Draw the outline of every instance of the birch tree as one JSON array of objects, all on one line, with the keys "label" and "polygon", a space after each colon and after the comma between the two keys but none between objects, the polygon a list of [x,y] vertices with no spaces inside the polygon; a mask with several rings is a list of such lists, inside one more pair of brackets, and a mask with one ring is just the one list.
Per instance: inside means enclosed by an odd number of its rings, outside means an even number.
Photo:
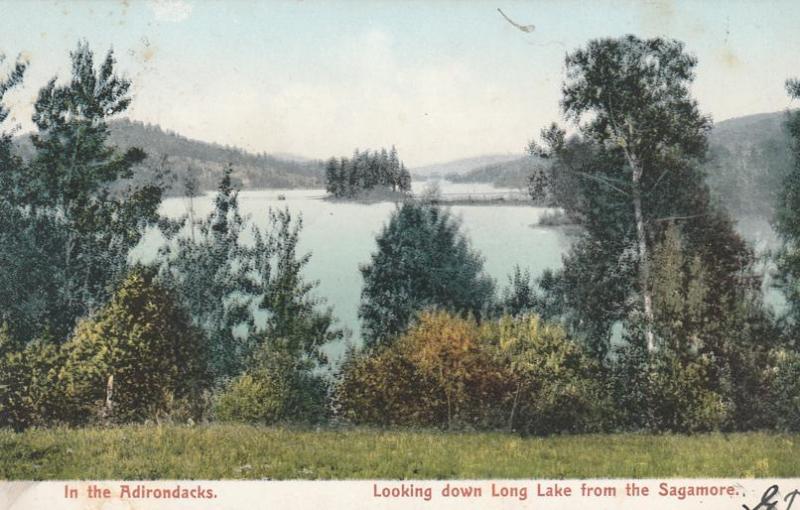
[{"label": "birch tree", "polygon": [[[652,202],[674,181],[669,174],[686,173],[687,167],[704,156],[706,148],[706,137],[711,125],[710,119],[702,115],[689,91],[697,61],[695,57],[685,52],[682,42],[658,38],[645,40],[630,35],[616,39],[601,39],[590,41],[586,47],[566,55],[566,78],[562,88],[561,109],[566,118],[595,149],[594,157],[601,161],[605,171],[601,173],[583,172],[585,178],[597,181],[599,190],[614,196],[624,213],[632,216],[634,231],[631,236],[630,252],[636,275],[636,287],[644,319],[647,348],[652,351],[656,347],[653,329],[653,300],[648,284],[650,280],[650,247],[654,237],[653,228],[662,218],[655,217],[664,209],[653,207]],[[557,151],[564,146],[564,134],[553,127],[549,133],[550,149]]]}]

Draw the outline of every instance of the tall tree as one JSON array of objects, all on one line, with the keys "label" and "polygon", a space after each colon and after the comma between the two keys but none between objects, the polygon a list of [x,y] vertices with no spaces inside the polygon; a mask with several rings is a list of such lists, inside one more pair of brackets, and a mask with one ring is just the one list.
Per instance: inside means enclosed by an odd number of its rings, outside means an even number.
[{"label": "tall tree", "polygon": [[[18,175],[22,163],[19,157],[13,154],[12,150],[13,144],[11,134],[0,129],[0,195],[3,199],[0,204],[5,205],[12,201],[13,195],[14,177]],[[27,64],[18,60],[14,64],[7,76],[0,79],[0,127],[7,120],[10,112],[3,102],[4,96],[11,90],[22,82]],[[0,53],[0,65],[4,64],[6,60],[5,54]]]},{"label": "tall tree", "polygon": [[[18,284],[23,289],[21,308],[36,309],[40,312],[26,336],[48,328],[58,339],[65,339],[78,318],[97,308],[106,301],[112,288],[126,273],[129,252],[139,241],[146,227],[157,224],[161,219],[157,211],[161,200],[163,187],[158,181],[136,187],[130,183],[136,165],[144,160],[145,154],[140,148],[132,148],[122,153],[108,143],[108,118],[125,111],[130,104],[129,81],[116,75],[113,53],[109,52],[99,65],[95,66],[92,52],[84,41],[71,53],[72,77],[68,83],[59,85],[54,77],[39,93],[34,106],[34,121],[38,131],[31,137],[36,153],[28,166],[18,168],[13,177],[16,213],[28,229],[28,234],[6,239],[21,253],[26,246],[35,248],[34,255],[46,249],[49,277],[46,283],[36,279]],[[30,269],[34,275],[41,260],[37,260]]]},{"label": "tall tree", "polygon": [[396,209],[377,238],[377,251],[372,254],[370,263],[360,268],[364,281],[359,313],[365,329],[367,345],[381,344],[404,332],[416,313],[426,308],[436,307],[460,313],[480,316],[492,303],[494,295],[494,281],[483,272],[483,260],[472,248],[468,240],[461,231],[460,224],[447,211],[432,203],[406,201]]},{"label": "tall tree", "polygon": [[195,324],[203,330],[209,343],[210,364],[213,376],[218,380],[233,377],[243,369],[246,356],[252,351],[251,333],[255,326],[250,308],[258,282],[254,275],[252,248],[243,245],[239,240],[246,227],[246,218],[239,212],[238,193],[232,182],[232,167],[228,166],[223,173],[214,202],[214,208],[205,219],[198,222],[196,237],[180,237],[165,244],[160,251],[162,280],[176,290]]},{"label": "tall tree", "polygon": [[[707,134],[711,121],[701,114],[689,91],[697,61],[695,57],[686,53],[681,42],[659,38],[643,40],[631,35],[620,38],[594,40],[566,57],[566,77],[561,104],[562,112],[578,129],[588,146],[590,167],[571,170],[589,181],[597,193],[590,206],[605,213],[599,220],[606,231],[604,246],[582,245],[584,250],[602,250],[597,260],[611,261],[620,276],[633,270],[648,350],[655,349],[653,298],[650,287],[650,248],[659,233],[659,222],[670,216],[681,217],[689,215],[692,201],[702,200],[702,178],[699,197],[690,194],[698,190],[696,164],[705,155]],[[541,155],[564,154],[567,146],[563,132],[555,128],[546,132],[547,149]],[[627,291],[614,284],[624,296]]]},{"label": "tall tree", "polygon": [[[796,329],[800,323],[800,111],[794,110],[788,114],[786,125],[792,141],[792,150],[794,157],[794,167],[785,178],[778,199],[774,224],[777,231],[783,243],[778,255],[779,283],[788,300],[790,308],[790,320]],[[791,79],[786,82],[787,91],[792,99],[800,99],[800,79]]]}]

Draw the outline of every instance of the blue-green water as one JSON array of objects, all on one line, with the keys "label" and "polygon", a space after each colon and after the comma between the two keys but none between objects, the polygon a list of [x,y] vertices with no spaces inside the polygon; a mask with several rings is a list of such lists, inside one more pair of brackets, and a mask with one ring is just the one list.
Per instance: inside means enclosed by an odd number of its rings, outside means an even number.
[{"label": "blue-green water", "polygon": [[[351,330],[353,341],[358,341],[360,328],[357,314],[362,283],[359,265],[369,262],[371,253],[376,249],[375,238],[396,206],[388,202],[368,204],[323,201],[325,190],[243,190],[239,196],[241,212],[250,216],[254,223],[263,228],[266,224],[268,208],[287,208],[295,215],[303,215],[303,229],[300,236],[300,252],[311,252],[312,256],[305,272],[306,279],[319,281],[315,295],[324,298],[332,308],[340,326]],[[505,287],[516,263],[536,277],[546,268],[560,267],[562,253],[569,247],[570,237],[563,229],[532,227],[547,209],[522,206],[483,205],[450,207],[453,215],[461,220],[463,229],[473,245],[485,258],[485,271],[496,280],[499,288]],[[463,194],[498,193],[497,189],[487,185],[440,183],[443,194]],[[134,258],[141,260],[151,259],[163,240],[156,232],[150,232],[134,253]],[[187,213],[189,205],[187,198],[168,198],[162,205],[162,214],[176,218]],[[198,217],[206,216],[213,208],[213,193],[194,199],[193,205]],[[415,183],[415,190],[419,191],[424,184]],[[286,199],[278,200],[280,194]]]}]

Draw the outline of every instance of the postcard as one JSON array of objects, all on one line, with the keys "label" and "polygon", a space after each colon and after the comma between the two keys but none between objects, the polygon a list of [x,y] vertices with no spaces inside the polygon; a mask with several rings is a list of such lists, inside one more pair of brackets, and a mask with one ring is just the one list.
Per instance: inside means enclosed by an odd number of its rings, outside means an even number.
[{"label": "postcard", "polygon": [[800,5],[788,0],[696,1],[276,0],[0,0],[0,418],[0,509],[452,508],[675,508],[791,510],[800,491],[800,43]]}]

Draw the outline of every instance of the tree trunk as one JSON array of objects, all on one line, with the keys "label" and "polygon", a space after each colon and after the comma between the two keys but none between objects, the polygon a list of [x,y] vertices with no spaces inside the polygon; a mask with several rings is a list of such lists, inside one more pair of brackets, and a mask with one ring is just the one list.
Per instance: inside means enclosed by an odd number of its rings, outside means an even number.
[{"label": "tree trunk", "polygon": [[518,403],[518,399],[520,394],[521,388],[521,384],[518,384],[515,393],[511,411],[508,423],[508,432],[513,432],[513,424],[516,411]]},{"label": "tree trunk", "polygon": [[645,324],[645,334],[648,352],[653,352],[655,348],[655,342],[653,328],[654,316],[651,293],[649,287],[649,255],[642,207],[641,192],[641,182],[642,170],[635,160],[625,151],[632,169],[632,193],[636,226],[636,230],[639,260],[638,275],[640,290],[642,295]]}]

